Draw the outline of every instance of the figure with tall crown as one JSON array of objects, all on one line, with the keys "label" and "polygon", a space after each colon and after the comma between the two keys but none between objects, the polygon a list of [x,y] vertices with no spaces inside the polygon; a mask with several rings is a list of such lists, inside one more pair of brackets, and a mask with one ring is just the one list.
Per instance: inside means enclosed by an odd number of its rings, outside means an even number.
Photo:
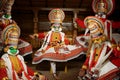
[{"label": "figure with tall crown", "polygon": [[[12,16],[11,15],[13,14],[11,14],[13,3],[14,5],[14,0],[1,0],[0,11],[0,35],[1,37],[1,33],[5,27],[11,24],[16,23],[14,22],[16,21],[12,20]],[[32,53],[32,48],[31,44],[24,40],[19,38],[19,42],[18,47],[21,55],[24,56],[25,56]],[[2,49],[2,43],[3,43],[1,39],[0,41],[0,48],[1,46],[0,52]]]},{"label": "figure with tall crown", "polygon": [[[113,34],[112,29],[115,28],[119,28],[119,26],[120,22],[112,22],[106,18],[113,12],[115,4],[115,1],[113,0],[93,0],[92,3],[92,8],[95,14],[95,16],[102,20],[105,26],[104,27],[104,34],[113,42],[118,45],[119,45],[118,42],[120,34],[116,33]],[[85,31],[84,35],[80,36],[79,35],[76,39],[78,40],[79,44],[83,45],[83,42],[86,43],[86,41],[87,41],[89,45],[89,41],[90,37],[88,31],[89,33],[89,29],[85,26],[84,21],[78,18],[75,19],[75,20],[79,27],[84,28],[86,28]],[[84,41],[82,41],[83,39]]]},{"label": "figure with tall crown", "polygon": [[31,68],[27,67],[26,62],[25,64],[24,58],[20,55],[19,54],[18,46],[18,42],[20,34],[20,29],[17,25],[16,23],[13,23],[9,25],[3,29],[1,36],[1,38],[4,43],[4,49],[3,53],[0,53],[4,55],[1,56],[0,63],[0,71],[2,74],[0,76],[0,80],[10,80],[8,79],[13,80],[46,80],[46,77],[44,76],[34,72]]},{"label": "figure with tall crown", "polygon": [[[104,29],[105,31],[104,30],[106,37],[107,35],[109,39],[112,40],[113,40],[113,37],[115,37],[111,35],[113,35],[112,32],[112,28],[115,28],[113,29],[118,28],[120,27],[119,24],[120,26],[120,22],[118,21],[115,22],[113,21],[108,20],[107,17],[113,12],[115,5],[115,0],[93,0],[92,3],[92,8],[94,12],[96,17],[100,18],[104,23],[105,27]],[[82,28],[86,28],[84,24],[84,21],[79,19],[80,18],[76,18],[75,20],[78,25]],[[86,34],[88,31],[88,29],[86,29]]]},{"label": "figure with tall crown", "polygon": [[15,21],[10,18],[12,18],[11,15],[11,9],[14,2],[14,0],[1,0],[1,5],[2,5],[0,9],[1,9],[0,16],[0,50],[1,48],[0,55],[0,71],[2,74],[0,76],[0,80],[47,80],[45,76],[38,73],[39,72],[34,72],[32,69],[27,66],[24,60],[23,56],[20,55],[21,52],[20,52],[18,48],[20,46],[18,46],[20,34],[20,29],[16,22]]},{"label": "figure with tall crown", "polygon": [[[89,35],[89,43],[87,54],[86,56],[87,58],[85,62],[80,70],[79,77],[80,80],[82,79],[93,80],[105,80],[106,78],[111,80],[112,79],[119,79],[119,71],[120,63],[119,65],[120,58],[117,56],[120,56],[119,43],[120,39],[120,35],[118,34],[113,34],[112,32],[112,28],[116,28],[120,27],[115,25],[120,23],[118,22],[112,22],[106,18],[108,17],[106,16],[110,15],[113,10],[114,6],[114,0],[93,0],[92,6],[94,13],[95,11],[95,16],[89,16],[84,19],[84,21],[81,20],[77,18],[76,21],[78,25],[84,28],[86,28],[85,35],[81,37],[81,38],[86,37],[88,37],[88,36],[86,36],[89,31],[90,31]],[[110,66],[112,67],[109,67]]]},{"label": "figure with tall crown", "polygon": [[72,45],[66,45],[65,42],[65,33],[62,32],[62,23],[65,17],[65,15],[62,9],[56,8],[54,9],[52,9],[49,14],[48,16],[50,21],[52,25],[51,24],[51,29],[46,35],[44,39],[44,41],[40,49],[36,51],[38,52],[35,53],[35,55],[33,59],[33,64],[37,64],[43,61],[43,60],[47,60],[50,61],[50,65],[51,65],[52,72],[55,78],[58,79],[58,76],[56,74],[56,63],[54,62],[67,62],[69,60],[76,58],[82,54],[84,54],[84,49],[80,47],[82,46]]},{"label": "figure with tall crown", "polygon": [[[116,63],[113,62],[115,57],[117,53],[118,56],[120,56],[120,51],[116,51],[116,46],[114,46],[112,42],[109,39],[104,32],[104,30],[105,26],[103,21],[97,17],[93,16],[89,16],[85,18],[84,22],[86,26],[90,31],[90,38],[91,36],[88,52],[87,50],[87,55],[85,56],[87,56],[86,60],[83,65],[81,69],[80,68],[79,77],[78,75],[79,80],[103,80],[107,79],[112,80],[118,80],[120,79],[119,74],[120,76],[120,69],[119,71],[120,64],[116,62],[120,61],[120,59],[115,59],[117,61],[115,61]],[[117,56],[116,58],[118,58]]]}]

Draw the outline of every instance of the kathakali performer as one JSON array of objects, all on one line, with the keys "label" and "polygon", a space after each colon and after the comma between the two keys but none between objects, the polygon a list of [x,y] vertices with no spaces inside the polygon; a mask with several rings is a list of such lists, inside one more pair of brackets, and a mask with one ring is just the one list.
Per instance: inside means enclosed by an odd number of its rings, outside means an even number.
[{"label": "kathakali performer", "polygon": [[[100,18],[104,23],[105,26],[104,31],[105,35],[111,40],[112,40],[112,28],[116,29],[120,27],[119,24],[120,26],[120,22],[118,21],[111,21],[106,18],[113,12],[115,5],[115,0],[93,0],[92,4],[92,8],[94,12],[96,17]],[[84,26],[84,21],[78,18],[75,19],[75,20],[78,25],[82,28],[86,28],[85,24]],[[86,29],[86,34],[88,31],[88,29]]]},{"label": "kathakali performer", "polygon": [[117,45],[112,43],[112,41],[105,35],[104,30],[105,26],[103,21],[97,17],[93,16],[89,16],[85,18],[84,22],[86,26],[90,31],[90,35],[91,39],[90,39],[91,41],[89,45],[90,45],[88,51],[86,60],[83,65],[81,69],[80,68],[79,77],[78,75],[79,80],[83,79],[84,80],[103,80],[107,79],[112,80],[119,80],[120,78],[120,68],[119,70],[120,66],[120,62],[119,64],[120,58],[119,59],[120,55],[120,50],[118,48],[120,47]]},{"label": "kathakali performer", "polygon": [[[0,3],[1,3],[0,8],[0,37],[1,35],[1,34],[4,28],[10,25],[15,23],[14,19],[13,21],[12,18],[11,13],[12,7],[14,3],[14,0],[1,0]],[[32,52],[32,48],[31,44],[26,41],[22,39],[19,39],[18,48],[20,52],[21,55],[24,56],[25,56],[32,53],[33,51]],[[2,49],[2,43],[3,43],[1,39],[0,40],[0,48],[1,46],[0,52]]]},{"label": "kathakali performer", "polygon": [[[89,45],[87,53],[87,58],[80,71],[79,75],[79,79],[96,80],[105,80],[106,78],[111,80],[112,79],[116,79],[118,80],[120,78],[119,75],[120,69],[119,71],[120,63],[119,65],[120,57],[119,59],[120,53],[119,45],[120,39],[120,34],[116,33],[112,33],[112,28],[119,28],[119,26],[120,22],[112,22],[106,18],[108,17],[106,16],[110,15],[113,10],[114,6],[114,0],[93,0],[92,6],[94,13],[95,11],[95,16],[91,16],[84,19],[86,20],[83,21],[78,18],[76,20],[77,24],[81,27],[86,29],[85,35],[82,37],[79,38],[84,38],[86,40],[89,40]],[[90,36],[86,36],[88,32],[89,30],[90,32]],[[90,37],[88,38],[86,39],[87,38],[85,37]],[[81,42],[80,44],[82,44]]]},{"label": "kathakali performer", "polygon": [[55,62],[67,62],[69,60],[76,58],[82,54],[84,54],[84,48],[81,48],[81,46],[73,45],[66,45],[65,42],[65,33],[62,32],[62,22],[64,19],[65,15],[63,11],[61,10],[63,9],[56,8],[52,10],[51,10],[49,14],[49,19],[52,25],[51,24],[51,29],[46,35],[44,39],[44,41],[40,49],[36,51],[38,52],[35,53],[35,55],[33,59],[33,64],[37,64],[43,61],[43,60],[47,60],[50,61],[51,66],[54,77],[57,78],[56,71],[56,66]]},{"label": "kathakali performer", "polygon": [[4,49],[3,53],[0,54],[3,54],[0,59],[0,70],[1,74],[0,76],[0,80],[47,80],[45,76],[33,71],[32,69],[27,66],[24,60],[23,55],[22,57],[19,53],[18,47],[18,43],[20,34],[20,29],[17,25],[16,23],[13,23],[9,25],[4,28],[1,35],[1,38],[4,43]]}]

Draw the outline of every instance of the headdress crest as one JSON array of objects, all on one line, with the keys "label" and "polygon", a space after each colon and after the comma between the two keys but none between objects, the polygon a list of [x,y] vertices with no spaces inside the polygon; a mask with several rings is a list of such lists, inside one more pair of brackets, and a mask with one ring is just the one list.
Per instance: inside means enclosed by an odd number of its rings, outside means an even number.
[{"label": "headdress crest", "polygon": [[106,13],[108,15],[113,11],[114,5],[114,0],[93,0],[92,5],[93,10],[95,13],[102,12]]},{"label": "headdress crest", "polygon": [[64,21],[65,15],[62,9],[56,8],[54,9],[52,9],[49,14],[48,16],[51,23],[62,23],[63,19]]}]

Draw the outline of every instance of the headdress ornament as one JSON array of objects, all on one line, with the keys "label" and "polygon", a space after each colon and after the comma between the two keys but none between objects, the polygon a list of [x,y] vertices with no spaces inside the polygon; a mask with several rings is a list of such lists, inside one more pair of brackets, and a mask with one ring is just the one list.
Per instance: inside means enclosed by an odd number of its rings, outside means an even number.
[{"label": "headdress ornament", "polygon": [[[20,34],[20,28],[16,25],[18,24],[14,23],[12,24],[11,24],[5,27],[2,32],[1,37],[2,41],[6,44],[5,45],[16,45],[16,43],[19,43],[15,41],[19,38]],[[6,43],[6,42],[7,42],[8,43]]]},{"label": "headdress ornament", "polygon": [[[93,16],[89,16],[85,18],[84,23],[87,28],[90,29],[91,33],[93,34],[104,33],[104,24],[102,20],[97,17]],[[95,26],[88,26],[91,24],[95,24]]]},{"label": "headdress ornament", "polygon": [[113,11],[114,7],[114,0],[93,0],[92,4],[92,8],[95,13],[102,12],[106,13],[108,15]]},{"label": "headdress ornament", "polygon": [[52,9],[49,14],[48,16],[51,23],[62,23],[63,19],[64,21],[65,15],[62,9],[56,8],[54,9]]}]

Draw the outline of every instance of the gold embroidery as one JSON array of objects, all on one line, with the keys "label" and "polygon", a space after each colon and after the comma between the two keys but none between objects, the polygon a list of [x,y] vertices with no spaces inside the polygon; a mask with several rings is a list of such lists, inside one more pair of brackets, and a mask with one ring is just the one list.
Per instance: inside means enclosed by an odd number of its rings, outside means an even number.
[{"label": "gold embroidery", "polygon": [[12,55],[9,56],[14,68],[17,73],[21,70],[21,66],[20,65],[17,57],[15,56],[10,56]]},{"label": "gold embroidery", "polygon": [[5,64],[4,60],[0,60],[0,68],[5,68]]},{"label": "gold embroidery", "polygon": [[96,49],[95,57],[95,61],[97,61],[98,60],[101,49],[99,48]]},{"label": "gold embroidery", "polygon": [[60,39],[60,33],[56,32],[53,32],[52,35],[52,41],[58,41],[59,43]]}]

